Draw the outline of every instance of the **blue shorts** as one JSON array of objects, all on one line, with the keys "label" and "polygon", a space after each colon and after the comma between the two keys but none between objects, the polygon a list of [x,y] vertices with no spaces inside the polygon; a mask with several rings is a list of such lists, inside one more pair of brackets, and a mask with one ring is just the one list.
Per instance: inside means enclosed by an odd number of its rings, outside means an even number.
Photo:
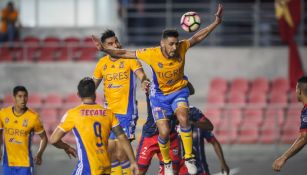
[{"label": "blue shorts", "polygon": [[14,167],[10,166],[12,167],[5,165],[3,165],[3,171],[4,175],[32,175],[33,169],[32,167]]},{"label": "blue shorts", "polygon": [[[120,125],[125,133],[127,137],[127,138],[132,140],[135,139],[135,135],[136,123],[138,118],[138,114],[129,114],[125,115],[119,114],[115,114],[120,123]],[[116,135],[111,131],[109,138],[109,139],[113,140],[116,139]]]},{"label": "blue shorts", "polygon": [[177,108],[188,108],[189,106],[188,102],[188,98],[190,93],[188,87],[184,88],[170,94],[166,95],[165,95],[158,93],[153,94],[155,95],[150,95],[150,100],[152,111],[155,121],[162,119],[168,119],[167,117],[173,115]]}]

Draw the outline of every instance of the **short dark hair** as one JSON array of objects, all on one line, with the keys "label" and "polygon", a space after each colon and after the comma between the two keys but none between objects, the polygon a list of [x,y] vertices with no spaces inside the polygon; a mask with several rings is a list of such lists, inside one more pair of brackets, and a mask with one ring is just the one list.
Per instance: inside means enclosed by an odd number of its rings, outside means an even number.
[{"label": "short dark hair", "polygon": [[90,97],[94,97],[95,95],[95,91],[96,89],[95,84],[92,78],[88,77],[83,78],[79,83],[78,86],[78,92],[80,97],[83,98]]},{"label": "short dark hair", "polygon": [[13,90],[13,95],[16,96],[18,92],[23,91],[21,92],[25,92],[28,96],[28,92],[27,89],[23,86],[15,86]]},{"label": "short dark hair", "polygon": [[307,83],[307,76],[303,76],[299,78],[297,82],[300,83]]},{"label": "short dark hair", "polygon": [[165,29],[164,31],[163,29],[162,38],[165,39],[169,37],[176,37],[176,39],[179,35],[178,31],[175,29]]},{"label": "short dark hair", "polygon": [[112,37],[116,36],[114,32],[114,31],[107,29],[109,30],[107,30],[104,32],[102,34],[100,39],[102,43],[105,42],[106,39]]}]

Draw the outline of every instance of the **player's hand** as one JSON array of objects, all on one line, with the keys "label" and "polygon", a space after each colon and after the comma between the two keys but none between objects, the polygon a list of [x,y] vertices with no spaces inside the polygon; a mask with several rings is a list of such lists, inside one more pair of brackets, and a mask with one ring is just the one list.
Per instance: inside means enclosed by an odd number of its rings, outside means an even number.
[{"label": "player's hand", "polygon": [[137,163],[135,162],[131,163],[131,166],[130,166],[132,174],[135,175],[139,175],[140,174]]},{"label": "player's hand", "polygon": [[36,155],[34,158],[34,163],[37,165],[41,165],[42,163],[42,156],[40,155]]},{"label": "player's hand", "polygon": [[227,175],[229,175],[230,171],[228,166],[225,162],[224,165],[223,163],[221,167],[221,171],[224,175],[224,171]]},{"label": "player's hand", "polygon": [[147,79],[141,82],[141,86],[142,90],[143,90],[147,93],[148,93],[150,86],[150,81]]},{"label": "player's hand", "polygon": [[103,51],[104,50],[101,42],[100,39],[93,35],[92,36],[92,40],[96,47],[98,51]]},{"label": "player's hand", "polygon": [[222,21],[222,19],[223,11],[224,9],[222,4],[218,4],[218,8],[216,14],[215,13],[216,18],[215,20],[219,25]]},{"label": "player's hand", "polygon": [[77,157],[77,153],[75,149],[70,146],[68,148],[64,149],[64,150],[71,160],[71,156],[73,156],[75,159]]},{"label": "player's hand", "polygon": [[286,162],[286,158],[282,156],[282,157],[277,158],[274,162],[272,166],[273,170],[276,171],[280,171],[283,166]]}]

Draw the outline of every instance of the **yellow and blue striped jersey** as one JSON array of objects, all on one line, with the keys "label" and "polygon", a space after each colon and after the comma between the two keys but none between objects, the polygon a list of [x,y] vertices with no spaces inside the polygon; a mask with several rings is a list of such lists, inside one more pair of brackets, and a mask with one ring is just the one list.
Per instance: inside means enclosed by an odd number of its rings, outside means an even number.
[{"label": "yellow and blue striped jersey", "polygon": [[78,157],[79,160],[74,173],[72,174],[90,174],[95,175],[106,174],[110,173],[110,162],[107,148],[109,135],[112,128],[119,125],[119,121],[111,111],[98,104],[82,104],[69,110],[63,117],[58,127],[66,133],[72,130],[75,136],[76,141],[77,145]]},{"label": "yellow and blue striped jersey", "polygon": [[24,114],[16,116],[13,111],[13,107],[3,108],[0,112],[0,127],[3,131],[4,141],[4,147],[3,164],[7,166],[20,167],[28,167],[33,166],[33,159],[31,153],[31,138],[33,133],[38,134],[44,132],[44,129],[38,114],[32,110],[28,108]]},{"label": "yellow and blue striped jersey", "polygon": [[179,54],[179,58],[167,58],[163,55],[160,47],[141,49],[137,50],[136,54],[137,58],[144,61],[150,66],[153,73],[153,81],[152,88],[155,92],[160,93],[162,92],[165,95],[172,93],[181,89],[186,86],[188,81],[184,77],[185,54],[190,46],[190,42],[186,40],[182,40],[179,44],[180,44],[178,50]]},{"label": "yellow and blue striped jersey", "polygon": [[99,60],[94,71],[93,76],[96,79],[103,79],[103,84],[105,99],[107,103],[107,107],[117,114],[136,114],[136,101],[135,96],[136,82],[136,78],[134,75],[135,71],[142,68],[141,64],[138,60],[134,59],[120,59],[113,61],[111,60],[109,54]]}]

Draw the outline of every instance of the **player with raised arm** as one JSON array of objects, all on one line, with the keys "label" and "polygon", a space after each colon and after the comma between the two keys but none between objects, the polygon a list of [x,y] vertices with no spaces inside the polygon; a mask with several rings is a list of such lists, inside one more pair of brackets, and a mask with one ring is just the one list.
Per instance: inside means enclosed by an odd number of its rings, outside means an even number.
[{"label": "player with raised arm", "polygon": [[[132,59],[118,59],[114,58],[109,55],[106,55],[99,60],[94,71],[93,76],[96,87],[97,88],[103,79],[103,89],[107,108],[111,109],[115,114],[128,138],[131,141],[135,139],[135,129],[138,116],[135,93],[136,87],[136,77],[138,77],[142,84],[142,88],[146,89],[149,84],[149,82],[144,72],[141,64],[138,60]],[[130,164],[121,144],[117,141],[113,132],[111,132],[109,144],[109,149],[112,167],[112,175],[123,175],[121,174],[131,175]],[[113,31],[107,30],[102,35],[100,40],[104,47],[114,49],[120,49],[121,45]]]},{"label": "player with raised arm", "polygon": [[221,22],[223,8],[221,4],[219,4],[215,19],[213,23],[198,32],[189,39],[179,41],[178,37],[179,35],[177,30],[168,29],[163,32],[159,47],[140,49],[136,51],[130,51],[123,49],[110,49],[104,46],[99,40],[99,39],[93,36],[93,40],[97,48],[109,54],[115,58],[137,58],[144,61],[151,67],[153,74],[153,81],[151,87],[150,99],[153,113],[159,132],[159,136],[158,140],[160,149],[163,156],[163,160],[165,168],[165,174],[169,175],[173,175],[172,164],[169,154],[169,140],[170,128],[168,125],[168,117],[175,113],[180,124],[181,132],[181,136],[185,151],[184,160],[190,174],[194,174],[198,171],[195,165],[195,159],[192,153],[192,132],[188,117],[188,101],[189,91],[187,87],[187,81],[184,75],[185,55],[188,49],[205,39]]},{"label": "player with raised arm", "polygon": [[[197,171],[197,175],[208,175],[210,174],[205,152],[205,144],[204,139],[212,145],[221,165],[221,170],[223,174],[224,172],[228,175],[230,171],[228,166],[225,160],[222,148],[218,140],[210,130],[203,130],[198,127],[195,126],[197,126],[197,122],[201,122],[206,121],[211,123],[210,121],[198,108],[194,107],[190,107],[189,110],[189,117],[193,124],[192,123],[193,133],[193,153],[195,154],[196,160]],[[179,173],[179,175],[189,175],[185,166],[181,166]]]},{"label": "player with raised arm", "polygon": [[75,136],[76,140],[79,160],[73,173],[73,174],[92,175],[110,175],[111,171],[111,166],[107,148],[108,146],[108,140],[111,129],[119,141],[122,145],[124,150],[130,161],[133,174],[138,174],[138,169],[132,148],[128,139],[114,114],[111,110],[107,109],[100,105],[95,103],[96,94],[95,93],[96,88],[93,79],[88,77],[83,79],[79,82],[78,89],[78,94],[81,99],[82,103],[78,106],[67,111],[67,113],[62,118],[61,122],[51,136],[50,141],[54,146],[60,149],[64,149],[67,154],[76,157],[76,150],[61,140],[64,135],[72,130]]},{"label": "player with raised arm", "polygon": [[[0,160],[2,157],[2,144],[4,149],[3,154],[3,175],[32,175],[33,167],[33,162],[38,165],[41,165],[42,161],[42,156],[48,142],[47,137],[40,119],[39,115],[31,109],[27,107],[28,95],[27,89],[23,86],[16,86],[13,90],[14,101],[14,105],[6,108],[3,108],[0,112],[0,152]],[[38,134],[41,139],[39,148],[36,155],[33,160],[31,153],[31,141],[33,133]]]},{"label": "player with raised arm", "polygon": [[301,116],[300,117],[301,121],[300,130],[300,134],[289,149],[286,151],[279,157],[274,161],[272,167],[274,171],[280,171],[281,169],[289,158],[290,158],[300,151],[307,143],[307,76],[304,76],[299,79],[298,80],[296,87],[296,92],[298,101],[302,103],[304,106],[301,112]]}]

